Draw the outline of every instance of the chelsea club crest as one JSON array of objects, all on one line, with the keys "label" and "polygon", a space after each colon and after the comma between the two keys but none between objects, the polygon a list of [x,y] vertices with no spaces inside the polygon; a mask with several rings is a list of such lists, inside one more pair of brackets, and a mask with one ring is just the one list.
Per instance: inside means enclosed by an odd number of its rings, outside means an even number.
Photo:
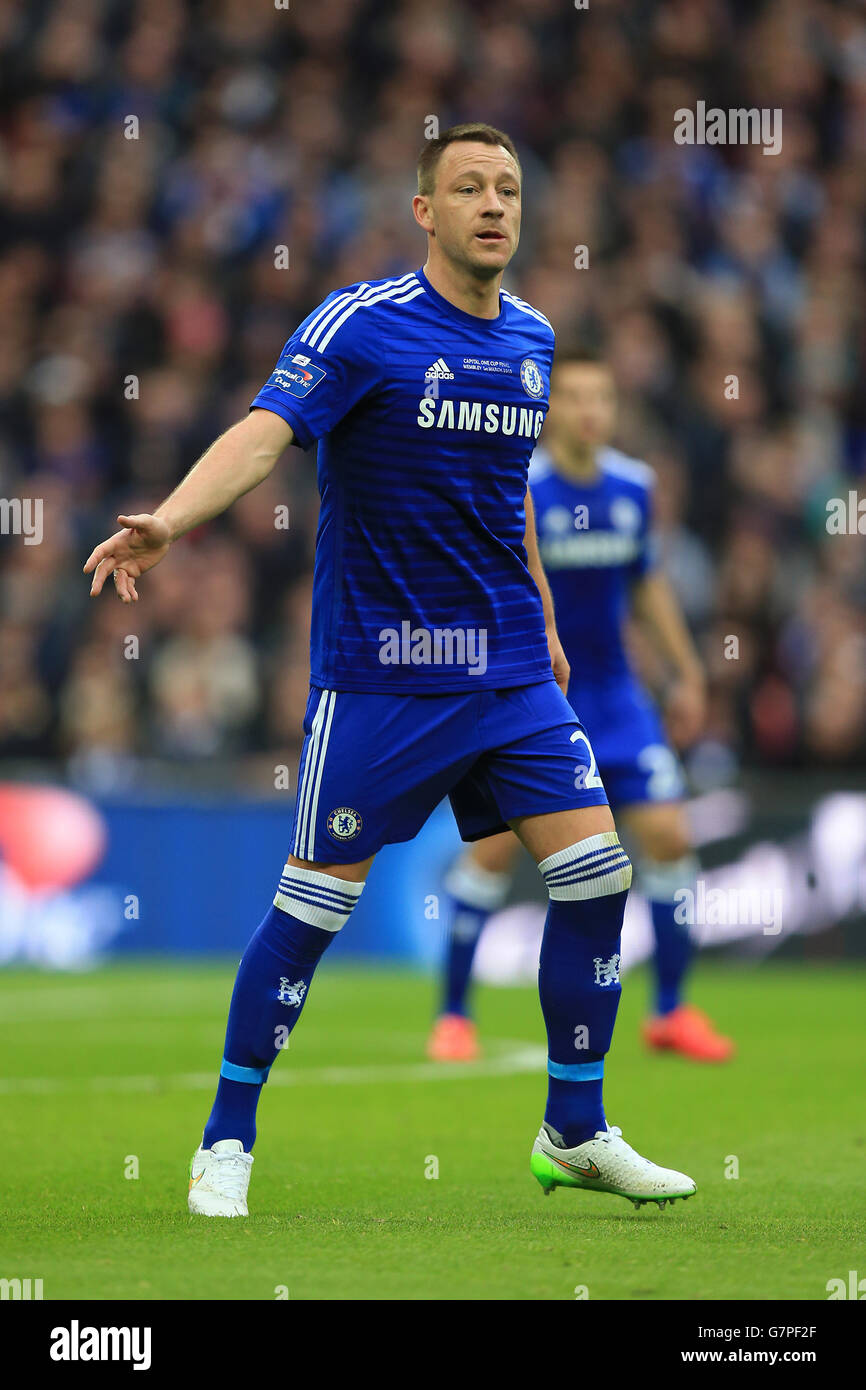
[{"label": "chelsea club crest", "polygon": [[524,389],[532,398],[538,398],[544,394],[544,382],[541,371],[533,359],[527,358],[521,363],[520,372],[520,378]]},{"label": "chelsea club crest", "polygon": [[356,838],[362,827],[362,818],[353,808],[341,807],[332,811],[327,818],[326,826],[329,834],[337,840],[346,841]]}]

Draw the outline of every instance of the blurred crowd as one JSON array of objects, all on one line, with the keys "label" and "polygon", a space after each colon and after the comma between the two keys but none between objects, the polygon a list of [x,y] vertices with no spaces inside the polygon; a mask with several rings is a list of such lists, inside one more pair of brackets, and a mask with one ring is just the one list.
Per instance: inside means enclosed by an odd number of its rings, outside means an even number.
[{"label": "blurred crowd", "polygon": [[[317,511],[313,456],[291,448],[269,480],[220,519],[185,538],[142,584],[136,608],[90,598],[81,565],[121,512],[153,510],[216,435],[243,415],[297,322],[335,286],[408,271],[422,263],[425,246],[410,214],[416,154],[431,126],[481,118],[510,132],[521,152],[525,177],[523,242],[505,284],[549,315],[559,333],[607,351],[621,389],[620,447],[655,466],[662,553],[708,666],[712,693],[699,766],[845,765],[866,760],[866,545],[853,516],[846,535],[827,532],[827,499],[866,493],[866,11],[852,0],[593,0],[582,10],[564,0],[319,0],[313,5],[260,0],[0,0],[0,498],[43,498],[42,543],[0,535],[0,754],[11,759],[59,759],[75,781],[102,789],[134,780],[153,757],[181,767],[230,760],[243,784],[272,781],[274,764],[295,765],[307,692],[310,575]],[[697,104],[783,110],[782,151],[767,156],[759,145],[677,145],[674,112]],[[274,527],[275,507],[289,506],[288,528]]]}]

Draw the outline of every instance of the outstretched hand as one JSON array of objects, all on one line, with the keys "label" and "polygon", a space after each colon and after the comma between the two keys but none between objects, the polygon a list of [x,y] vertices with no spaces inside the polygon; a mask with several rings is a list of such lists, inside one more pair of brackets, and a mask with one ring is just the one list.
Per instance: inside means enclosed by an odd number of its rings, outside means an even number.
[{"label": "outstretched hand", "polygon": [[84,574],[94,572],[90,593],[93,597],[100,593],[108,576],[113,573],[116,593],[125,604],[138,600],[135,581],[141,574],[155,566],[167,553],[171,543],[169,526],[162,518],[149,514],[141,514],[133,516],[120,515],[117,519],[124,528],[96,547],[84,566]]}]

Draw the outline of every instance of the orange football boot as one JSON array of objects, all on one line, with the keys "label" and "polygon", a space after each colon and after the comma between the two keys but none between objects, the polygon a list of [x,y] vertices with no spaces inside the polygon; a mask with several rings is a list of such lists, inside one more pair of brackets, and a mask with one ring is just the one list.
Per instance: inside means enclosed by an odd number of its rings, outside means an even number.
[{"label": "orange football boot", "polygon": [[706,1015],[694,1006],[683,1003],[667,1015],[654,1017],[645,1021],[642,1029],[644,1040],[650,1048],[658,1050],[672,1050],[695,1060],[711,1062],[721,1062],[730,1059],[736,1051],[733,1041],[719,1033]]},{"label": "orange football boot", "polygon": [[478,1041],[476,1024],[470,1019],[462,1015],[446,1014],[436,1020],[427,1044],[427,1056],[433,1061],[473,1061],[480,1058],[481,1052]]}]

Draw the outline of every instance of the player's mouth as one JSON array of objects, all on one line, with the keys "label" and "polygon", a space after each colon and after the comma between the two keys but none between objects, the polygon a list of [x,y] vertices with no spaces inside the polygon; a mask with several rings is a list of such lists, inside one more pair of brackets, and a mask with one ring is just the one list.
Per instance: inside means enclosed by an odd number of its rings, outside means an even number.
[{"label": "player's mouth", "polygon": [[491,228],[475,234],[477,239],[487,242],[505,242],[507,239],[503,233]]}]

